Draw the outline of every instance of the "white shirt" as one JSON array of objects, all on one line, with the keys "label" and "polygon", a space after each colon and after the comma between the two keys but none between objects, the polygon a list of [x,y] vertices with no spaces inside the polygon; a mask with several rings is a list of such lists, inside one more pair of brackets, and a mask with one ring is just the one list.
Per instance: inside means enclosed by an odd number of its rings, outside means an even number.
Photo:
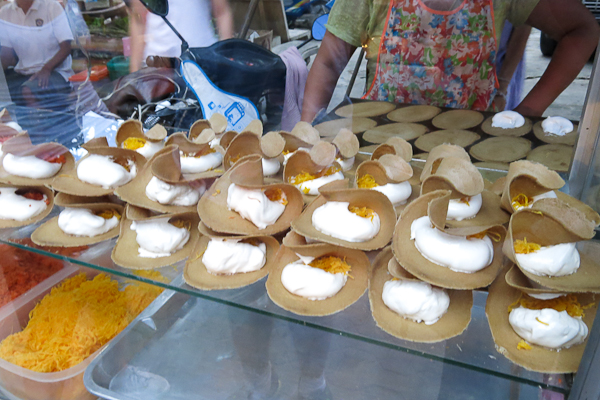
[{"label": "white shirt", "polygon": [[[186,40],[191,48],[209,46],[217,41],[211,15],[211,0],[168,0],[169,6],[168,20]],[[166,57],[179,57],[181,53],[181,41],[176,35],[160,17],[149,12],[146,18],[144,60],[151,55]]]},{"label": "white shirt", "polygon": [[[12,48],[15,52],[19,60],[15,68],[16,72],[26,75],[36,74],[59,50],[61,42],[73,40],[73,36],[65,13],[61,5],[54,0],[35,0],[26,14],[14,1],[6,5],[0,9],[0,45]],[[73,74],[71,56],[68,56],[55,70],[67,79]]]}]

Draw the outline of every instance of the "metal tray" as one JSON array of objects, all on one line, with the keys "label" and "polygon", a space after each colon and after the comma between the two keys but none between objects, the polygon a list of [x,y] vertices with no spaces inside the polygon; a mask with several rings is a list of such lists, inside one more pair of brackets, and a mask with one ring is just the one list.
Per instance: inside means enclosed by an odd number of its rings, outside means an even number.
[{"label": "metal tray", "polygon": [[[486,398],[490,400],[512,398],[537,398],[541,389],[534,385],[526,385],[491,374],[456,366],[451,363],[439,362],[404,351],[323,329],[317,329],[290,320],[275,318],[257,310],[249,310],[172,291],[165,291],[89,365],[84,376],[85,387],[92,393],[102,398],[113,400],[192,399],[364,399],[368,398],[389,399],[403,398],[438,399]],[[263,286],[257,302],[267,301],[263,280],[253,285]],[[369,307],[366,295],[354,307]],[[474,313],[484,313],[480,302],[474,309]],[[458,351],[455,346],[446,343],[449,352]]]}]

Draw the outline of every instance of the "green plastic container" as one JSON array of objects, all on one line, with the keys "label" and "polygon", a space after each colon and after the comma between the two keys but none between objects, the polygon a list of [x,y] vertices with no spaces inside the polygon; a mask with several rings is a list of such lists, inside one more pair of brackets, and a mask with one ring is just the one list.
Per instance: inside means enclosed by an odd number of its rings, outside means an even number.
[{"label": "green plastic container", "polygon": [[111,81],[119,78],[128,74],[129,74],[129,68],[130,62],[129,57],[118,56],[111,59],[107,64],[108,69],[109,73],[109,77]]}]

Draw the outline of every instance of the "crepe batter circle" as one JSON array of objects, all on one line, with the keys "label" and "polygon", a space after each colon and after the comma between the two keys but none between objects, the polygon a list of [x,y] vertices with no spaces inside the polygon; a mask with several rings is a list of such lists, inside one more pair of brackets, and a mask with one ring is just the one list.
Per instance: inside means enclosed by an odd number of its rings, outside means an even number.
[{"label": "crepe batter circle", "polygon": [[467,129],[472,128],[478,125],[483,121],[484,117],[481,113],[471,110],[450,110],[442,113],[433,118],[432,123],[434,126],[440,129]]},{"label": "crepe batter circle", "polygon": [[471,156],[481,161],[498,162],[511,162],[525,157],[531,149],[531,141],[518,137],[494,137],[485,140],[471,147],[470,152]]},{"label": "crepe batter circle", "polygon": [[570,132],[565,135],[561,136],[548,133],[544,132],[542,126],[542,121],[538,121],[533,127],[533,132],[536,137],[540,140],[545,143],[552,144],[562,144],[572,146],[574,146],[577,141],[578,135],[578,125],[574,123],[574,129]]},{"label": "crepe batter circle", "polygon": [[561,172],[567,172],[573,155],[574,149],[573,147],[561,144],[546,144],[538,147],[530,152],[527,156],[527,160],[538,162],[553,170]]},{"label": "crepe batter circle", "polygon": [[397,109],[389,113],[387,116],[388,119],[395,122],[420,122],[429,120],[433,118],[441,112],[441,109],[437,107],[429,105],[416,105],[412,106],[409,106]]},{"label": "crepe batter circle", "polygon": [[479,168],[493,169],[496,170],[508,171],[509,167],[509,163],[497,162],[475,162],[474,165]]},{"label": "crepe batter circle", "polygon": [[377,122],[369,118],[359,117],[355,117],[353,118],[343,118],[324,122],[314,126],[314,128],[318,130],[321,136],[336,136],[342,128],[350,129],[354,134],[360,133],[377,126]]},{"label": "crepe batter circle", "polygon": [[381,144],[386,142],[391,137],[399,137],[407,141],[420,137],[428,131],[427,127],[423,125],[415,123],[395,123],[383,125],[367,130],[363,135],[363,139],[368,142]]},{"label": "crepe batter circle", "polygon": [[532,128],[532,124],[531,119],[525,118],[525,122],[523,126],[516,128],[512,128],[506,129],[492,126],[493,117],[489,117],[482,123],[481,128],[484,132],[492,136],[503,137],[501,136],[519,137],[523,136],[530,132]]},{"label": "crepe batter circle", "polygon": [[373,117],[385,114],[395,109],[397,106],[393,103],[381,101],[368,101],[359,103],[345,105],[335,110],[335,114],[341,117]]},{"label": "crepe batter circle", "polygon": [[442,130],[429,133],[419,137],[415,142],[414,145],[421,150],[427,152],[431,151],[435,147],[442,144],[452,144],[460,146],[464,148],[469,146],[480,139],[480,135],[467,130],[457,129],[451,129],[449,130]]}]

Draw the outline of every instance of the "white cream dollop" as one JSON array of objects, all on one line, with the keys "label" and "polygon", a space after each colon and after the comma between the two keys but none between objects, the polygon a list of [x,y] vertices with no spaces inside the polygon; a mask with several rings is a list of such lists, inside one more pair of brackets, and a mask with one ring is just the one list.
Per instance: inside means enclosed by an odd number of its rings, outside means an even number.
[{"label": "white cream dollop", "polygon": [[190,238],[190,232],[184,228],[179,228],[169,223],[169,217],[143,221],[133,221],[130,226],[130,229],[136,232],[136,241],[139,245],[138,252],[140,257],[147,258],[153,258],[166,257],[183,248]]},{"label": "white cream dollop", "polygon": [[115,188],[124,185],[133,179],[136,175],[136,165],[132,160],[128,160],[129,171],[122,166],[113,161],[110,156],[104,156],[95,154],[91,154],[79,162],[77,169],[77,176],[81,181],[100,186],[106,189]]},{"label": "white cream dollop", "polygon": [[347,171],[351,169],[353,166],[355,161],[355,157],[352,157],[348,158],[336,158],[336,162],[340,165],[343,171]]},{"label": "white cream dollop", "polygon": [[430,325],[436,322],[447,312],[450,302],[449,296],[445,290],[432,287],[429,283],[404,280],[391,280],[384,283],[382,295],[382,299],[385,305],[393,311],[405,318]]},{"label": "white cream dollop", "polygon": [[281,275],[281,281],[283,286],[291,293],[312,300],[323,300],[333,296],[341,290],[347,281],[347,275],[343,273],[339,273],[333,274],[319,268],[314,268],[308,264],[315,259],[312,257],[305,257],[297,254],[300,260],[286,265],[283,269]]},{"label": "white cream dollop", "polygon": [[558,245],[546,246],[534,252],[527,254],[516,254],[516,259],[519,265],[525,270],[533,274],[541,276],[564,276],[572,274],[576,272],[580,265],[580,257],[575,243],[563,243]]},{"label": "white cream dollop", "polygon": [[203,180],[179,184],[171,184],[161,180],[156,177],[152,177],[145,190],[147,197],[152,200],[164,205],[186,206],[192,206],[198,203],[200,196],[206,191],[206,185]]},{"label": "white cream dollop", "polygon": [[271,176],[276,174],[280,171],[281,164],[277,158],[268,158],[262,157],[263,176]]},{"label": "white cream dollop", "polygon": [[567,119],[563,117],[547,117],[542,123],[542,128],[545,133],[549,133],[558,136],[563,136],[573,131],[574,127],[573,123]]},{"label": "white cream dollop", "polygon": [[285,210],[285,205],[278,201],[271,201],[261,189],[247,189],[239,186],[232,183],[228,188],[227,203],[228,209],[239,213],[242,218],[247,219],[260,229],[265,229],[266,227],[275,223]]},{"label": "white cream dollop", "polygon": [[290,151],[289,153],[285,154],[283,154],[284,159],[283,163],[284,167],[287,163],[289,158],[297,151],[302,151],[309,152],[310,150],[309,148],[305,148],[301,147],[294,151]]},{"label": "white cream dollop", "polygon": [[135,150],[137,152],[146,158],[149,159],[153,156],[164,147],[164,141],[154,141],[146,140],[145,144],[141,147]]},{"label": "white cream dollop", "polygon": [[417,249],[425,258],[434,263],[448,268],[454,271],[466,273],[471,273],[476,272],[490,265],[493,260],[494,251],[492,242],[490,238],[486,236],[482,239],[472,238],[450,235],[435,228],[432,224],[428,216],[424,216],[413,221],[411,228],[411,239],[415,241],[415,245]]},{"label": "white cream dollop", "polygon": [[374,212],[373,218],[363,218],[352,212],[348,209],[349,202],[328,201],[313,212],[312,219],[313,226],[319,231],[327,235],[350,242],[364,242],[370,240],[378,234],[380,229],[380,219],[377,213]]},{"label": "white cream dollop", "polygon": [[9,220],[24,221],[40,214],[48,207],[46,203],[47,198],[45,194],[42,200],[32,200],[20,195],[16,194],[18,188],[4,187],[0,187],[0,219]]},{"label": "white cream dollop", "polygon": [[266,264],[266,245],[262,242],[257,246],[234,239],[230,239],[212,238],[209,242],[202,258],[202,261],[208,272],[217,275],[225,275],[251,272],[260,270]]},{"label": "white cream dollop", "polygon": [[33,156],[16,156],[8,152],[4,157],[2,161],[4,169],[11,175],[35,179],[44,179],[49,178],[57,174],[62,167],[62,163],[51,163]]},{"label": "white cream dollop", "polygon": [[524,117],[520,114],[514,111],[503,111],[498,113],[493,116],[491,126],[497,128],[508,129],[512,129],[522,127],[525,123]]},{"label": "white cream dollop", "polygon": [[529,296],[540,300],[549,300],[553,299],[558,298],[564,295],[563,293],[528,293]]},{"label": "white cream dollop", "polygon": [[447,219],[452,220],[461,221],[465,219],[469,219],[475,217],[480,210],[482,206],[482,195],[478,194],[467,198],[466,202],[460,199],[451,199],[448,206]]},{"label": "white cream dollop", "polygon": [[588,326],[582,321],[581,317],[572,317],[565,311],[560,312],[553,309],[547,308],[539,310],[533,310],[522,307],[511,310],[509,317],[509,322],[515,332],[522,338],[531,343],[552,349],[558,349],[567,348],[582,343],[588,335]]},{"label": "white cream dollop", "polygon": [[185,174],[190,174],[204,172],[215,168],[219,166],[222,162],[222,154],[216,151],[211,153],[206,154],[200,157],[184,156],[180,150],[180,158],[181,172]]},{"label": "white cream dollop", "polygon": [[89,209],[77,208],[66,208],[58,215],[58,225],[61,230],[67,234],[77,236],[94,237],[105,233],[118,226],[119,220],[116,216],[112,216],[110,219],[106,219],[100,216],[96,215]]},{"label": "white cream dollop", "polygon": [[412,187],[408,181],[397,183],[390,183],[383,185],[374,187],[371,189],[382,193],[387,196],[394,206],[405,204],[412,193]]},{"label": "white cream dollop", "polygon": [[306,181],[299,184],[295,185],[302,193],[312,195],[318,195],[320,187],[328,183],[338,180],[344,180],[343,172],[339,171],[335,173],[327,176],[323,176],[315,179]]}]

